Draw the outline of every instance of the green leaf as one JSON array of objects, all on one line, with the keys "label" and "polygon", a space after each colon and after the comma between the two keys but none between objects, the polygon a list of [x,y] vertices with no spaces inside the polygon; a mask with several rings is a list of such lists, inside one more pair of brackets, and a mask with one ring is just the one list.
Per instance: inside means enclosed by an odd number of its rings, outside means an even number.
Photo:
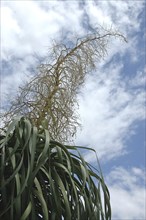
[{"label": "green leaf", "polygon": [[19,119],[15,119],[7,130],[6,135],[2,137],[0,144],[0,178],[0,192],[1,196],[0,203],[0,219],[9,219],[13,220],[18,219],[22,220],[31,219],[37,219],[39,215],[42,215],[44,220],[48,220],[65,219],[69,220],[74,219],[83,220],[111,220],[111,216],[110,195],[102,174],[98,159],[97,160],[98,169],[85,161],[79,150],[93,150],[89,148],[79,146],[72,146],[64,145],[54,140],[50,140],[49,131],[45,129],[40,130],[30,124],[29,119],[21,118]]}]

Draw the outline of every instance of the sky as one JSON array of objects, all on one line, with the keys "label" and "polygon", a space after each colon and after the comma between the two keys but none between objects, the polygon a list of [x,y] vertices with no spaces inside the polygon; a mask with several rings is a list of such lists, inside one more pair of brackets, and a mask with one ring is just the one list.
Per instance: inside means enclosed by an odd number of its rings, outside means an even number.
[{"label": "sky", "polygon": [[[123,0],[92,0],[78,1],[73,0],[61,1],[33,1],[29,0],[13,1],[7,1],[1,0],[1,85],[0,91],[1,101],[1,112],[8,106],[8,97],[13,98],[18,88],[25,80],[36,72],[36,68],[39,62],[44,60],[47,56],[48,49],[53,39],[60,39],[62,34],[76,33],[80,36],[86,35],[89,26],[95,26],[100,25],[106,27],[113,27],[120,31],[127,39],[129,43],[124,43],[117,39],[112,39],[109,45],[107,56],[97,65],[97,69],[94,74],[88,74],[86,81],[78,97],[79,103],[79,111],[82,128],[78,129],[75,144],[94,148],[100,160],[103,173],[111,195],[112,216],[112,220],[142,220],[146,219],[145,206],[146,195],[145,188],[146,184],[145,175],[145,167],[146,163],[145,152],[145,84],[144,75],[146,71],[145,62],[145,39],[146,35],[145,30],[146,26],[145,13],[145,2],[142,0],[131,0],[127,1]],[[85,159],[94,165],[96,164],[95,155],[89,152],[84,152]]]}]

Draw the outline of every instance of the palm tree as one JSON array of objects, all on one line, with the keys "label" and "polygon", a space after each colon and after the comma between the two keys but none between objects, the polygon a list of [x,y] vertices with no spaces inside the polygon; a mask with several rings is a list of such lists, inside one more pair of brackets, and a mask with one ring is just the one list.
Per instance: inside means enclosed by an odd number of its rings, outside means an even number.
[{"label": "palm tree", "polygon": [[79,151],[80,148],[85,149],[92,150],[92,149],[81,147],[64,145],[56,141],[50,139],[49,130],[42,128],[38,128],[31,124],[29,120],[23,117],[21,117],[12,121],[5,132],[0,137],[0,215],[0,219],[7,220],[35,220],[39,219],[50,220],[63,220],[111,220],[111,212],[109,192],[99,167],[99,171],[94,168],[88,163],[83,158]]}]

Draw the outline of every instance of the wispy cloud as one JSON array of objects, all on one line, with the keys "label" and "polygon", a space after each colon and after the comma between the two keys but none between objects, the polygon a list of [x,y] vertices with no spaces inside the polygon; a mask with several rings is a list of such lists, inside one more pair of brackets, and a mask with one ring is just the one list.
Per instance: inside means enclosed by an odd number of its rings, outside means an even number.
[{"label": "wispy cloud", "polygon": [[[122,76],[122,64],[118,66],[117,63],[112,63],[106,68],[101,68],[98,73],[93,76],[89,76],[83,91],[82,96],[80,96],[80,105],[79,112],[81,116],[81,121],[83,125],[83,129],[79,131],[77,139],[77,143],[85,145],[90,145],[90,147],[94,147],[97,151],[100,157],[104,158],[105,161],[114,157],[119,156],[126,153],[126,140],[130,138],[135,128],[133,125],[135,121],[144,119],[144,88],[140,87],[140,89],[135,90],[134,87],[136,82],[141,86],[143,85],[142,76],[141,74],[137,73],[135,77],[132,80],[132,84],[129,79]],[[87,155],[88,160],[93,161],[93,155]]]},{"label": "wispy cloud", "polygon": [[146,203],[145,204],[146,198],[146,193],[144,185],[145,178],[145,174],[144,170],[141,169],[136,167],[132,167],[131,169],[125,169],[122,167],[115,167],[110,173],[107,178],[109,188],[111,195],[111,203],[113,212],[112,217],[113,220],[144,220],[146,215],[145,207]]},{"label": "wispy cloud", "polygon": [[1,49],[1,55],[2,63],[4,63],[2,70],[1,87],[1,103],[4,107],[6,98],[5,93],[13,95],[22,81],[27,80],[29,75],[32,75],[32,69],[37,66],[39,61],[37,58],[44,59],[46,58],[48,51],[53,39],[57,39],[61,37],[63,33],[70,32],[74,32],[81,33],[82,28],[80,24],[81,17],[83,12],[79,6],[78,2],[74,3],[67,4],[64,2],[52,1],[48,2],[42,1],[43,2],[37,1],[21,1],[4,2],[3,0],[1,8],[1,28],[2,32],[1,39],[2,44]]},{"label": "wispy cloud", "polygon": [[[56,39],[60,35],[62,30],[77,31],[77,32],[81,29],[80,22],[81,16],[83,12],[79,7],[78,3],[72,4],[74,3],[67,4],[68,6],[63,2],[42,2],[36,1],[38,2],[32,1],[15,1],[11,2],[3,2],[1,10],[2,14],[2,43],[3,41],[2,48],[2,59],[8,59],[8,56],[14,55],[18,57],[23,57],[28,54],[32,54],[35,52],[41,56],[45,56],[47,52],[47,49],[50,45],[52,39]],[[70,15],[76,14],[76,16],[72,16]]]},{"label": "wispy cloud", "polygon": [[134,5],[132,1],[124,1],[120,0],[122,1],[97,1],[99,2],[93,1],[86,1],[86,10],[88,11],[89,19],[90,17],[90,22],[95,25],[97,22],[101,24],[111,25],[115,25],[121,30],[128,35],[133,35],[133,30],[135,30],[135,32],[139,29],[141,21],[139,16],[141,12],[144,7],[144,1],[136,1],[135,0]]}]

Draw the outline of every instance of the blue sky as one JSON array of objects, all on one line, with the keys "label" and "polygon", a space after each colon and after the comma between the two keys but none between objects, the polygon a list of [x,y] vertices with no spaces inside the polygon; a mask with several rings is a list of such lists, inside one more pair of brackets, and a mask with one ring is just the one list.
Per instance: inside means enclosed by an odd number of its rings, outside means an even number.
[{"label": "blue sky", "polygon": [[[23,0],[21,1],[1,1],[1,93],[1,110],[2,112],[8,103],[7,97],[13,98],[19,85],[25,80],[33,75],[39,60],[44,60],[47,55],[48,48],[51,44],[52,39],[59,39],[62,33],[76,33],[80,36],[87,34],[87,29],[90,25],[94,26],[99,24],[105,27],[112,27],[118,29],[127,37],[128,43],[124,43],[117,39],[111,40],[108,50],[108,55],[99,63],[97,63],[97,71],[93,74],[89,74],[79,96],[79,111],[82,128],[78,130],[75,144],[78,144],[94,148],[99,156],[104,174],[111,193],[111,201],[113,213],[112,220],[144,220],[146,216],[145,209],[145,186],[144,182],[145,168],[145,126],[144,122],[145,118],[144,104],[145,100],[144,95],[145,91],[144,74],[146,72],[145,61],[145,6],[144,1],[140,0],[126,1],[122,0],[116,1],[105,0],[97,1],[88,0],[84,1],[39,1]],[[85,151],[85,158],[95,165],[96,163],[94,155]]]}]

